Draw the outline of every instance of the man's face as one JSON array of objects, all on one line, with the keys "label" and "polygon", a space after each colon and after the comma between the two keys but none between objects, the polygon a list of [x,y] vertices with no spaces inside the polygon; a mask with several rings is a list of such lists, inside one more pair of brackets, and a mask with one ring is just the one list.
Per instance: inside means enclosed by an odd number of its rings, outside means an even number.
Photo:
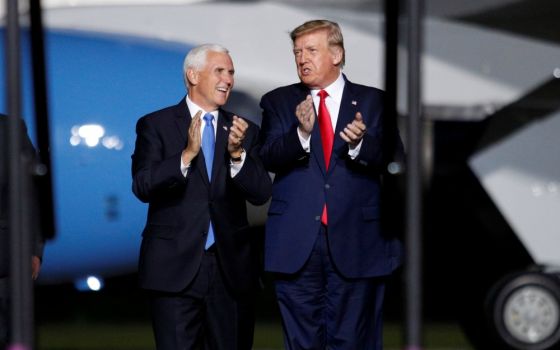
[{"label": "man's face", "polygon": [[313,32],[307,33],[295,38],[293,50],[299,78],[306,86],[312,89],[322,89],[329,85],[337,79],[340,73],[340,68],[336,65],[341,62],[342,52],[340,48],[329,48],[326,30],[319,30]]},{"label": "man's face", "polygon": [[189,95],[192,101],[207,111],[212,111],[225,104],[229,96],[234,83],[234,68],[233,63],[229,54],[220,52],[207,52],[206,65],[200,70],[187,72],[192,85],[190,88]]}]

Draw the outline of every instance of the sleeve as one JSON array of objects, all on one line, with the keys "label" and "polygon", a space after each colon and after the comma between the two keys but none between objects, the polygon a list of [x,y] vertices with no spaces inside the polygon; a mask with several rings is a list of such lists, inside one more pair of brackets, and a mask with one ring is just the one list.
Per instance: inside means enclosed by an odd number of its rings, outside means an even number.
[{"label": "sleeve", "polygon": [[261,107],[263,111],[260,155],[264,165],[267,170],[275,173],[286,171],[309,159],[309,155],[301,144],[297,130],[298,124],[293,112],[289,112],[292,106],[279,106],[279,103],[274,104],[265,96],[261,101]]},{"label": "sleeve", "polygon": [[267,202],[272,193],[272,182],[270,177],[263,164],[259,155],[259,137],[258,128],[255,124],[250,124],[249,133],[245,140],[244,147],[246,154],[243,165],[237,174],[233,178],[234,182],[245,195],[247,201],[254,205],[261,205]]},{"label": "sleeve", "polygon": [[189,176],[184,177],[179,165],[181,164],[181,150],[171,156],[164,158],[164,145],[163,141],[164,137],[154,124],[153,120],[143,117],[138,121],[136,129],[137,136],[134,152],[132,156],[132,177],[133,181],[132,188],[134,194],[143,202],[149,202],[170,191],[175,191],[179,188],[183,188],[188,180]]}]

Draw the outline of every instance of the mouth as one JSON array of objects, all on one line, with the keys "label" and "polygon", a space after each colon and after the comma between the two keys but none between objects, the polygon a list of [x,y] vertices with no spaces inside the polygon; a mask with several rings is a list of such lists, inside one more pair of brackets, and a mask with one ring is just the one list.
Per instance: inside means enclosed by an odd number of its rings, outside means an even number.
[{"label": "mouth", "polygon": [[301,67],[300,70],[302,75],[309,75],[311,73],[311,69],[307,67]]},{"label": "mouth", "polygon": [[217,90],[222,93],[226,94],[229,90],[227,87],[218,87]]}]

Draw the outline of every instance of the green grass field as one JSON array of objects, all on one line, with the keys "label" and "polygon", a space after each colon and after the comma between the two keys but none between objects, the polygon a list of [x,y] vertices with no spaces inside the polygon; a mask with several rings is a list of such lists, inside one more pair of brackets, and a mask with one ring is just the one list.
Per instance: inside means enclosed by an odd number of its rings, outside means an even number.
[{"label": "green grass field", "polygon": [[[36,292],[37,350],[154,350],[154,341],[149,319],[149,311],[146,297],[135,288],[136,276],[111,281],[101,293],[77,293],[71,285],[63,286],[43,287]],[[254,343],[254,350],[283,350],[280,316],[276,304],[272,288],[268,287],[257,299],[256,316],[257,320]],[[427,322],[424,327],[424,350],[473,350],[456,322],[438,321],[445,318],[436,318],[438,322]],[[398,292],[388,293],[384,334],[385,350],[403,350],[403,324],[400,320],[402,302]]]},{"label": "green grass field", "polygon": [[[37,331],[38,345],[38,350],[150,350],[155,349],[150,325],[146,323],[123,323],[119,324],[85,323],[73,322],[75,323],[57,323],[40,325]],[[459,327],[453,324],[427,324],[424,329],[425,345],[424,350],[472,350]],[[283,350],[281,329],[279,324],[269,323],[258,323],[256,327],[254,346],[254,350]],[[402,349],[402,329],[400,325],[390,323],[385,325],[384,335],[385,339],[385,350],[393,350]]]}]

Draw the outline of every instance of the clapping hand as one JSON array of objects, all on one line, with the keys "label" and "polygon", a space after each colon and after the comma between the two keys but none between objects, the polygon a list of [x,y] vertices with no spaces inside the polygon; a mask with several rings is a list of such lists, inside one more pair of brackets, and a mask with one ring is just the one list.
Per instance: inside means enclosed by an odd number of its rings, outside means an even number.
[{"label": "clapping hand", "polygon": [[228,151],[232,158],[239,158],[243,150],[242,143],[245,137],[248,126],[247,122],[238,116],[234,116],[232,126],[230,127],[228,139]]},{"label": "clapping hand", "polygon": [[353,121],[346,126],[339,134],[342,139],[349,144],[350,149],[355,148],[360,142],[365,134],[366,130],[366,126],[363,121],[363,118],[360,112],[357,112]]},{"label": "clapping hand", "polygon": [[299,121],[299,129],[303,136],[307,139],[312,131],[315,120],[315,114],[313,102],[311,95],[308,95],[304,101],[297,105],[295,113],[297,118]]}]

